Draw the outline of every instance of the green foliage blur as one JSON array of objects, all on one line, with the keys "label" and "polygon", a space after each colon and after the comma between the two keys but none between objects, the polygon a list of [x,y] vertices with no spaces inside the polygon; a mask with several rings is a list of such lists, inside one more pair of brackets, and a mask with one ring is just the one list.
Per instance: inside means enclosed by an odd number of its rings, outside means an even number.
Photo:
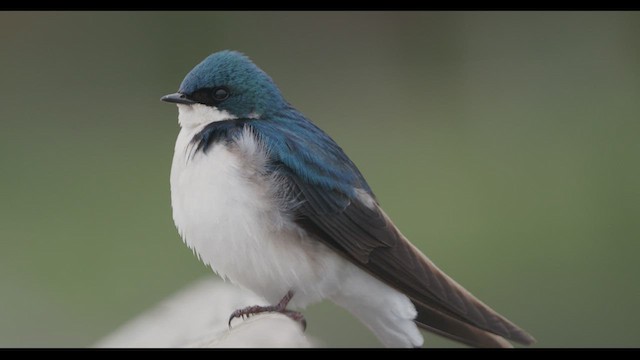
[{"label": "green foliage blur", "polygon": [[[244,51],[275,79],[288,100],[333,136],[364,173],[382,204],[403,232],[443,269],[488,304],[532,333],[543,347],[640,346],[640,266],[636,258],[640,253],[640,12],[335,12],[309,13],[287,12],[4,12],[0,14],[0,194],[0,346],[88,346],[129,319],[193,280],[211,274],[180,241],[171,219],[168,177],[178,124],[176,107],[159,101],[160,96],[175,91],[185,74],[208,54],[223,48]],[[373,336],[345,311],[325,302],[307,309],[308,332],[330,346],[380,346]],[[458,345],[427,334],[425,347]]]}]

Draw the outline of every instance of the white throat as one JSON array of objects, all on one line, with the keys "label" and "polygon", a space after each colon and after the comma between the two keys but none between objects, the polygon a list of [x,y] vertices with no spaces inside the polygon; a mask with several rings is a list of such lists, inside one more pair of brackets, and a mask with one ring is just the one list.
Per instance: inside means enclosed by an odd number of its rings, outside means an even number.
[{"label": "white throat", "polygon": [[214,122],[234,119],[238,118],[224,110],[219,110],[218,108],[201,104],[193,104],[189,105],[185,104],[177,104],[179,112],[178,120],[181,127],[186,128],[192,128],[208,124]]}]

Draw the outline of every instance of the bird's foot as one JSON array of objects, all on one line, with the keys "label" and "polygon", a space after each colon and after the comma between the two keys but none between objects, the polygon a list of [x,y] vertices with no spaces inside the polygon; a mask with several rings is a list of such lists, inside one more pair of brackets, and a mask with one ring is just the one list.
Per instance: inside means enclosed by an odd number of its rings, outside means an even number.
[{"label": "bird's foot", "polygon": [[251,306],[241,309],[235,310],[231,315],[228,324],[230,328],[231,326],[232,319],[239,318],[245,319],[251,316],[267,312],[273,312],[282,314],[297,322],[302,326],[304,331],[306,328],[306,321],[302,313],[286,309],[286,307],[293,296],[293,292],[289,291],[276,305],[264,306]]}]

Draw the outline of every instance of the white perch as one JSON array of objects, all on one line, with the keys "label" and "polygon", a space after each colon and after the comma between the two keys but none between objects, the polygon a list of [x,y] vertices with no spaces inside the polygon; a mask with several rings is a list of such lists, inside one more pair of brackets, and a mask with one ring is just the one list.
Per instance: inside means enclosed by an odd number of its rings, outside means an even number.
[{"label": "white perch", "polygon": [[229,315],[236,309],[247,306],[265,304],[264,300],[251,293],[216,279],[212,278],[198,281],[173,295],[123,325],[118,329],[98,342],[94,347],[105,348],[145,348],[194,347],[201,348],[234,347],[310,347],[315,346],[304,333],[299,324],[285,316],[277,314],[265,314],[252,317],[247,320],[235,319],[230,330],[227,326]]}]

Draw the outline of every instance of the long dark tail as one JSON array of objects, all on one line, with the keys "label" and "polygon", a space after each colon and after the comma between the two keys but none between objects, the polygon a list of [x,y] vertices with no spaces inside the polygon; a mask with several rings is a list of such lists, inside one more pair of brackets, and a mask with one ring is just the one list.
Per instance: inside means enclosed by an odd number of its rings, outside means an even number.
[{"label": "long dark tail", "polygon": [[509,348],[513,347],[510,342],[502,337],[478,328],[432,308],[420,304],[414,303],[418,312],[418,315],[415,321],[419,327],[455,341],[461,342],[472,347],[495,348]]}]

